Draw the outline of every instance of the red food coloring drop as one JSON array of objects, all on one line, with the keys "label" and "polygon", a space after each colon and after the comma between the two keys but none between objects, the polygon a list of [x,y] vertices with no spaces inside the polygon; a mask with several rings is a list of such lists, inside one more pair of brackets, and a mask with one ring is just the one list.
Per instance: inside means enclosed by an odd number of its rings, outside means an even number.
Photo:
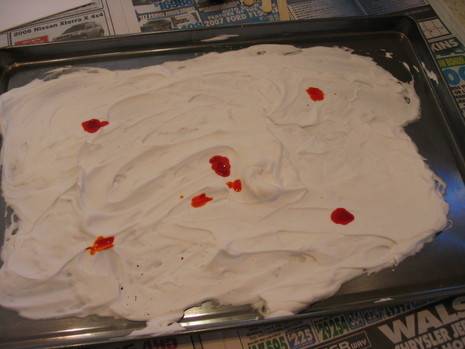
[{"label": "red food coloring drop", "polygon": [[227,183],[228,188],[232,189],[237,192],[240,192],[242,189],[242,184],[240,179],[238,179],[236,180],[227,182],[226,185]]},{"label": "red food coloring drop", "polygon": [[91,119],[81,123],[83,129],[87,132],[90,133],[94,133],[98,131],[99,129],[108,125],[109,125],[109,122],[107,121],[101,121],[97,119]]},{"label": "red food coloring drop", "polygon": [[321,89],[313,87],[309,87],[306,91],[310,98],[314,101],[320,101],[324,100],[324,93]]},{"label": "red food coloring drop", "polygon": [[230,163],[228,158],[220,155],[216,155],[209,159],[212,168],[215,172],[217,174],[220,176],[224,177],[228,177],[230,174],[230,167],[231,169]]},{"label": "red food coloring drop", "polygon": [[193,197],[191,201],[191,206],[195,208],[201,207],[203,206],[210,201],[211,201],[214,199],[205,195],[207,194],[203,193],[199,195]]},{"label": "red food coloring drop", "polygon": [[93,255],[96,253],[113,247],[115,245],[113,245],[115,237],[111,236],[107,237],[100,236],[98,237],[97,237],[92,246],[86,248],[86,250],[89,250],[90,254]]},{"label": "red food coloring drop", "polygon": [[344,208],[336,208],[331,214],[331,219],[335,224],[339,224],[346,225],[354,220],[355,218],[353,214]]}]

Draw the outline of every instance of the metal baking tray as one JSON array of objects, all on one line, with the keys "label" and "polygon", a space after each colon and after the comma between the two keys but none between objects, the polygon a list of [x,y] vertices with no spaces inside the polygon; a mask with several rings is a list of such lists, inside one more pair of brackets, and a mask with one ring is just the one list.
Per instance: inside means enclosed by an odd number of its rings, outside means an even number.
[{"label": "metal baking tray", "polygon": [[[225,51],[262,43],[292,44],[303,47],[319,45],[349,47],[359,54],[369,56],[400,80],[406,81],[414,79],[415,88],[421,100],[422,115],[420,120],[408,126],[407,131],[430,166],[447,184],[446,200],[450,205],[450,215],[453,225],[440,234],[419,253],[405,260],[397,267],[367,276],[362,276],[346,283],[335,296],[311,306],[292,318],[314,316],[345,310],[371,306],[378,301],[397,302],[450,295],[465,292],[465,188],[464,183],[465,123],[436,66],[414,20],[405,16],[303,21],[254,25],[124,36],[92,40],[0,49],[0,93],[25,84],[36,78],[44,78],[51,69],[64,66],[96,66],[111,69],[128,69],[157,64],[170,60],[183,60],[211,51]],[[104,317],[69,318],[46,320],[30,320],[19,317],[14,311],[0,308],[0,348],[47,348],[124,340],[131,331],[143,327],[144,323]],[[188,332],[255,324],[265,320],[249,306],[236,307],[220,306],[210,303],[187,310],[181,322]],[[430,81],[424,69],[434,72],[438,78],[438,83]],[[225,35],[230,37],[226,40],[212,41],[206,39]],[[393,59],[386,58],[385,51],[393,52]],[[0,218],[0,232],[4,230],[5,222]],[[0,199],[0,210],[5,209],[5,203]],[[406,61],[410,71],[401,63]],[[414,64],[419,70],[413,69]]]}]

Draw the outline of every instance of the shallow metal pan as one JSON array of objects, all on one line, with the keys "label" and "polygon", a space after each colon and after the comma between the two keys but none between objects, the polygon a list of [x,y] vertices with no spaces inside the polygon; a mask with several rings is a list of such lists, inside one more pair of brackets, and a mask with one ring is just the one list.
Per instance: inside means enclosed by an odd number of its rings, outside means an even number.
[{"label": "shallow metal pan", "polygon": [[[414,21],[406,16],[388,17],[302,21],[272,24],[264,24],[199,30],[137,35],[92,40],[0,49],[0,93],[25,84],[36,78],[44,78],[51,69],[64,66],[96,66],[111,69],[129,69],[156,64],[169,60],[187,59],[209,51],[224,51],[262,43],[274,43],[291,44],[302,47],[320,45],[350,47],[357,53],[369,56],[399,79],[405,81],[414,78],[415,88],[421,100],[422,114],[421,119],[407,127],[407,131],[431,167],[447,184],[446,200],[450,205],[450,217],[454,226],[439,235],[418,254],[409,258],[392,270],[385,270],[370,276],[363,276],[346,283],[335,296],[313,305],[295,317],[320,315],[332,312],[371,306],[381,299],[396,302],[444,296],[465,292],[465,188],[464,184],[465,164],[463,157],[465,153],[465,123],[440,74]],[[45,320],[30,320],[19,317],[15,312],[0,307],[0,348],[45,348],[122,340],[132,330],[143,327],[144,323],[110,318],[94,317]],[[188,332],[260,323],[260,316],[249,307],[223,307],[207,304],[187,311],[182,322]],[[439,78],[439,84],[430,80],[422,68],[422,64]],[[220,35],[236,35],[224,41],[204,41]],[[393,52],[393,59],[386,58],[385,51]],[[0,218],[0,233],[4,230],[5,222]],[[0,210],[5,209],[5,203],[0,199]],[[402,63],[409,64],[410,71]],[[413,69],[414,64],[420,71]]]}]

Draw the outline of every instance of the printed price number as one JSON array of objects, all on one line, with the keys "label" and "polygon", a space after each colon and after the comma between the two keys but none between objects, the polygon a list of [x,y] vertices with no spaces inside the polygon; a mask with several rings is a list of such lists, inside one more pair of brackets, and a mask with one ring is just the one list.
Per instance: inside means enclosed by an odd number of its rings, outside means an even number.
[{"label": "printed price number", "polygon": [[300,349],[316,343],[316,338],[310,327],[306,326],[302,326],[297,328],[286,331],[286,335],[289,345],[291,349]]},{"label": "printed price number", "polygon": [[315,324],[317,331],[319,337],[321,341],[323,341],[337,337],[342,335],[350,330],[343,316],[338,316],[327,319],[316,321]]},{"label": "printed price number", "polygon": [[338,340],[334,342],[323,345],[314,349],[367,349],[372,348],[371,343],[364,330],[363,332],[357,333],[351,336]]},{"label": "printed price number", "polygon": [[384,309],[384,311],[387,317],[393,317],[397,315],[401,314],[413,309],[414,305],[411,303],[405,303],[407,304],[402,304],[386,306]]},{"label": "printed price number", "polygon": [[369,324],[380,320],[383,318],[383,314],[380,310],[374,309],[370,309],[363,312],[365,321]]},{"label": "printed price number", "polygon": [[290,349],[286,340],[284,336],[280,336],[278,337],[270,338],[258,343],[250,344],[249,343],[248,349]]}]

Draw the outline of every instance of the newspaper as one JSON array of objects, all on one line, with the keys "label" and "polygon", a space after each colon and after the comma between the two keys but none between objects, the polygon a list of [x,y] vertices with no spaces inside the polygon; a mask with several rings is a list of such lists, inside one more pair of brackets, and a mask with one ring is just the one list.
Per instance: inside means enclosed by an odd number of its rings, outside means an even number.
[{"label": "newspaper", "polygon": [[[250,23],[269,22],[278,20],[277,5],[273,0],[271,13],[263,13],[260,0],[254,2],[250,7],[238,0],[225,0],[221,1],[201,0],[133,0],[135,10],[141,31],[153,31],[179,29]],[[344,0],[288,0],[288,8],[292,19],[305,19],[373,15],[391,13],[426,5],[425,0]]]},{"label": "newspaper", "polygon": [[80,347],[88,349],[368,349],[372,348],[383,349],[465,349],[465,296],[456,296],[446,299],[432,302],[412,303],[374,308],[360,311],[344,313],[324,318],[302,319],[241,328],[164,338],[153,338],[136,341]]},{"label": "newspaper", "polygon": [[[96,0],[92,4],[43,19],[9,31],[0,35],[0,47],[4,46],[27,45],[59,41],[94,38],[104,36],[132,33],[162,31],[178,29],[190,29],[215,26],[267,22],[271,22],[279,20],[277,0],[272,0],[271,13],[264,13],[261,0],[250,0],[250,5],[246,6],[247,1],[243,0]],[[373,15],[391,13],[426,5],[424,0],[288,0],[288,9],[291,19],[305,19]]]},{"label": "newspaper", "polygon": [[139,31],[139,26],[134,15],[134,9],[131,2],[127,0],[95,0],[92,4],[42,19],[6,32],[0,36],[0,46],[4,46],[27,45],[59,41],[94,38],[103,36],[132,33]]},{"label": "newspaper", "polygon": [[[460,319],[465,317],[465,296],[451,298],[442,302],[412,302],[404,304],[373,308],[359,311],[354,311],[326,317],[301,319],[246,327],[165,338],[157,338],[112,344],[107,344],[84,347],[88,349],[312,349],[366,349],[371,348],[388,349],[429,349],[435,347],[426,345],[428,339],[423,338],[431,329],[440,329],[445,343],[447,338],[453,341],[453,328],[462,333],[460,339],[465,345],[465,319],[461,325]],[[449,338],[445,336],[445,330],[441,330],[442,325],[451,325]],[[412,346],[409,341],[417,342],[416,335],[420,336],[423,345]],[[460,325],[464,328],[459,330]]]},{"label": "newspaper", "polygon": [[[348,313],[326,318],[314,320],[301,320],[285,324],[279,323],[262,327],[255,327],[237,331],[235,342],[229,341],[225,348],[232,349],[305,349],[312,348],[323,349],[357,349],[380,348],[398,349],[465,348],[465,296],[459,296],[443,301],[424,306],[420,306],[413,304],[395,307],[387,307],[353,313]],[[214,335],[206,334],[201,336],[202,349],[220,348],[218,341],[213,339]]]},{"label": "newspaper", "polygon": [[179,29],[186,29],[236,24],[267,22],[278,20],[277,7],[273,4],[272,12],[268,14],[263,12],[261,8],[261,2],[256,2],[251,6],[245,6],[238,0],[225,0],[221,2],[217,2],[209,0],[172,0],[154,1],[150,4],[139,4],[143,1],[134,0],[134,6],[136,15],[142,32],[153,31]]},{"label": "newspaper", "polygon": [[432,17],[418,22],[421,28],[439,67],[440,68],[454,98],[463,115],[465,116],[465,46],[452,34],[438,17]]}]

